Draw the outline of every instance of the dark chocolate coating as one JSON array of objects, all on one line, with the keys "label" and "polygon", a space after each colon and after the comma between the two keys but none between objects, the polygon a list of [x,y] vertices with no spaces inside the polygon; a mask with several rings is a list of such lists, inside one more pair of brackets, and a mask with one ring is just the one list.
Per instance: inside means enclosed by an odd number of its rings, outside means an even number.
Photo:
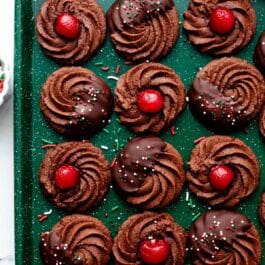
[{"label": "dark chocolate coating", "polygon": [[264,30],[259,39],[255,49],[254,54],[253,60],[258,69],[261,71],[264,76],[265,76],[265,30]]},{"label": "dark chocolate coating", "polygon": [[142,23],[151,18],[151,16],[157,13],[161,13],[167,10],[173,8],[174,4],[173,0],[149,0],[145,1],[139,0],[117,0],[113,5],[108,12],[108,15],[112,17],[112,19],[109,19],[109,24],[110,30],[115,30],[115,28],[122,30],[126,27],[134,27],[134,26]]},{"label": "dark chocolate coating", "polygon": [[259,206],[259,215],[261,223],[264,229],[265,229],[265,192],[263,192],[260,199]]},{"label": "dark chocolate coating", "polygon": [[255,227],[247,217],[236,211],[218,210],[220,211],[208,211],[198,218],[192,225],[189,231],[189,240],[191,245],[193,264],[199,265],[212,264],[224,265],[228,264],[239,265],[258,265],[261,257],[261,243],[259,234]]},{"label": "dark chocolate coating", "polygon": [[48,122],[58,133],[78,138],[83,137],[87,138],[92,136],[107,124],[113,110],[114,102],[110,87],[101,79],[92,72],[84,68],[78,67],[63,67],[56,71],[51,75],[48,78],[42,88],[41,95],[40,106],[45,118]]}]

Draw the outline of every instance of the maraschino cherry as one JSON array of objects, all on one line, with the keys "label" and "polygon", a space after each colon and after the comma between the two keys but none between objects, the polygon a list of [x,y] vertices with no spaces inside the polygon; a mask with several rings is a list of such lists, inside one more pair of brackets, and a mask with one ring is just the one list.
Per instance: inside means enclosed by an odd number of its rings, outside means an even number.
[{"label": "maraschino cherry", "polygon": [[167,259],[169,255],[170,248],[168,243],[165,240],[161,239],[152,239],[150,240],[146,240],[142,241],[140,245],[139,252],[140,257],[145,264],[152,265],[163,264]]},{"label": "maraschino cherry", "polygon": [[162,110],[164,105],[164,97],[162,93],[159,90],[148,88],[140,92],[137,97],[137,104],[140,110],[146,113],[156,113]]},{"label": "maraschino cherry", "polygon": [[81,28],[79,20],[74,16],[68,13],[63,13],[57,17],[55,28],[57,33],[62,36],[69,39],[76,39],[78,36],[80,32]]},{"label": "maraschino cherry", "polygon": [[212,187],[218,190],[223,191],[228,188],[229,184],[230,185],[234,178],[234,174],[233,170],[229,167],[225,165],[217,165],[210,170],[209,179],[210,183]]},{"label": "maraschino cherry", "polygon": [[76,167],[69,165],[63,165],[56,170],[55,175],[55,183],[56,187],[62,190],[65,190],[73,188],[79,185],[80,181],[80,177],[78,169]]},{"label": "maraschino cherry", "polygon": [[209,24],[210,27],[215,33],[220,34],[226,34],[230,32],[234,29],[235,25],[235,17],[232,11],[226,7],[218,6],[212,12],[210,17]]}]

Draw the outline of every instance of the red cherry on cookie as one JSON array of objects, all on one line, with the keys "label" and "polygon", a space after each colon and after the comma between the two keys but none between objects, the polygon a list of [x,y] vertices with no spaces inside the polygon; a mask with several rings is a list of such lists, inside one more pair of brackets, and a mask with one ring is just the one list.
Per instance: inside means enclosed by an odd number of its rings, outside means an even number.
[{"label": "red cherry on cookie", "polygon": [[232,11],[229,9],[225,7],[217,6],[212,12],[210,18],[209,25],[210,27],[215,33],[220,34],[226,34],[232,31],[235,26],[235,17]]},{"label": "red cherry on cookie", "polygon": [[137,104],[140,110],[146,113],[154,113],[158,112],[162,110],[164,106],[164,98],[163,94],[159,91],[154,89],[145,89],[139,93],[137,97]]},{"label": "red cherry on cookie", "polygon": [[161,264],[166,261],[169,255],[170,248],[168,243],[164,240],[160,239],[153,239],[149,240],[146,240],[140,243],[139,253],[140,257],[144,263],[152,265]]},{"label": "red cherry on cookie", "polygon": [[57,17],[55,29],[58,34],[69,39],[75,39],[77,38],[79,34],[81,29],[79,20],[74,16],[70,14],[67,13],[63,13]]},{"label": "red cherry on cookie", "polygon": [[69,189],[76,187],[78,184],[79,186],[80,178],[80,177],[78,169],[73,166],[69,165],[64,165],[62,166],[56,170],[55,175],[55,186],[62,190]]},{"label": "red cherry on cookie", "polygon": [[225,190],[230,184],[233,180],[234,178],[234,174],[233,170],[229,167],[225,165],[217,165],[211,169],[209,176],[209,180],[213,188],[214,188],[221,191]]}]

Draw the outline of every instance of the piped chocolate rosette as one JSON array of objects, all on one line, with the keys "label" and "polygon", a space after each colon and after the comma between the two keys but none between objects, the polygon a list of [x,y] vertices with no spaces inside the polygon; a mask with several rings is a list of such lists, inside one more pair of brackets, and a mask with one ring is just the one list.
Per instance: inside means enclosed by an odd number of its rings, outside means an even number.
[{"label": "piped chocolate rosette", "polygon": [[245,143],[238,139],[227,136],[220,136],[216,135],[205,138],[199,143],[196,146],[192,151],[189,163],[189,169],[187,173],[187,179],[190,190],[207,203],[212,206],[233,207],[241,201],[251,195],[257,188],[259,181],[259,163],[254,153]]},{"label": "piped chocolate rosette", "polygon": [[36,25],[37,39],[46,54],[60,63],[65,65],[79,63],[87,61],[90,56],[96,52],[96,51],[104,41],[106,34],[106,21],[104,13],[102,9],[96,0],[88,0],[84,1],[76,0],[46,0],[42,6],[37,17]]},{"label": "piped chocolate rosette", "polygon": [[247,62],[241,59],[224,57],[224,58],[215,60],[203,67],[197,75],[189,92],[190,107],[194,115],[207,126],[213,130],[227,133],[245,126],[253,119],[255,118],[260,111],[263,105],[265,89],[265,82],[260,72],[253,66]]},{"label": "piped chocolate rosette", "polygon": [[260,115],[259,126],[260,131],[263,137],[265,138],[265,107],[264,105],[262,111]]},{"label": "piped chocolate rosette", "polygon": [[119,78],[114,94],[116,99],[115,110],[119,116],[121,123],[129,127],[133,132],[138,133],[148,132],[151,133],[158,133],[170,126],[176,118],[184,109],[186,105],[185,98],[185,88],[179,76],[170,68],[158,63],[144,63],[134,67]]},{"label": "piped chocolate rosette", "polygon": [[78,265],[84,264],[95,265],[106,265],[110,259],[112,244],[111,236],[109,231],[103,223],[97,219],[93,217],[85,215],[79,215],[77,214],[64,217],[55,225],[53,227],[51,231],[42,234],[39,249],[43,264],[49,265],[53,264]]},{"label": "piped chocolate rosette", "polygon": [[228,264],[239,265],[256,265],[260,264],[261,254],[261,242],[259,233],[255,227],[247,217],[236,211],[221,210],[217,211],[208,211],[198,218],[192,225],[189,231],[189,239],[191,246],[191,256],[194,265],[224,265]]},{"label": "piped chocolate rosette", "polygon": [[177,265],[184,265],[185,253],[186,237],[184,229],[176,223],[170,215],[166,213],[161,213],[161,214],[150,212],[145,212],[141,214],[136,214],[128,218],[121,226],[117,235],[114,240],[113,253],[117,265],[132,264],[154,264]]},{"label": "piped chocolate rosette", "polygon": [[260,70],[264,77],[265,77],[265,30],[264,30],[261,35],[256,46],[254,53],[253,60],[258,69]]},{"label": "piped chocolate rosette", "polygon": [[202,52],[217,56],[233,54],[244,48],[252,38],[256,30],[256,14],[254,8],[249,0],[238,0],[234,1],[224,0],[191,0],[188,7],[187,11],[184,12],[184,19],[183,26],[187,33],[189,41],[194,45]]},{"label": "piped chocolate rosette", "polygon": [[110,8],[107,14],[108,26],[109,24],[111,39],[117,51],[121,53],[127,60],[134,61],[140,61],[142,62],[146,60],[154,61],[168,54],[176,42],[178,37],[179,26],[178,13],[173,1],[174,0],[147,0],[143,1],[139,0],[117,0]]},{"label": "piped chocolate rosette", "polygon": [[110,166],[100,149],[87,142],[66,142],[58,145],[47,152],[42,162],[39,172],[39,178],[40,186],[46,198],[56,205],[58,207],[70,211],[84,212],[89,209],[99,204],[107,193],[108,187],[111,180],[111,175]]},{"label": "piped chocolate rosette", "polygon": [[40,106],[44,116],[54,130],[61,134],[77,138],[85,138],[90,137],[96,133],[102,128],[107,125],[113,111],[114,101],[110,87],[101,79],[92,72],[84,68],[78,67],[63,67],[51,74],[43,85],[41,93]]},{"label": "piped chocolate rosette", "polygon": [[183,161],[179,153],[170,144],[165,142],[160,138],[152,136],[134,138],[128,143],[126,147],[122,150],[120,154],[114,161],[112,167],[112,173],[115,185],[123,194],[127,201],[143,209],[163,208],[172,202],[181,192],[185,179],[185,173],[183,167]]}]

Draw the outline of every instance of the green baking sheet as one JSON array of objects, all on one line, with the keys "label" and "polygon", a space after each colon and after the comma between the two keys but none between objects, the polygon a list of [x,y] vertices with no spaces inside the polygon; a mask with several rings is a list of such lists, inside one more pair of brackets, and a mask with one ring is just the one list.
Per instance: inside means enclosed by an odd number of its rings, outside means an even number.
[{"label": "green baking sheet", "polygon": [[[36,15],[44,0],[16,0],[15,43],[15,137],[15,184],[16,234],[16,264],[34,265],[41,264],[38,251],[38,246],[41,233],[48,230],[67,213],[57,209],[44,198],[39,188],[38,181],[38,170],[42,159],[46,151],[41,148],[45,140],[54,143],[58,143],[70,140],[55,133],[46,123],[41,114],[39,106],[39,97],[41,86],[49,75],[60,66],[44,55],[36,40],[35,27],[35,21]],[[211,60],[210,56],[202,55],[189,44],[181,26],[180,37],[172,52],[160,62],[171,67],[179,74],[188,90],[197,71]],[[263,242],[263,260],[261,264],[265,264],[265,235],[257,218],[257,208],[260,195],[265,186],[265,144],[258,132],[257,121],[250,123],[247,133],[241,132],[232,134],[240,138],[254,150],[260,162],[261,167],[260,184],[254,195],[245,202],[239,205],[238,209],[249,217],[258,228]],[[194,147],[194,140],[202,136],[207,136],[212,134],[195,119],[187,108],[183,114],[175,123],[175,137],[169,132],[162,133],[161,137],[173,145],[181,154],[187,164],[191,151]],[[116,235],[119,226],[132,214],[137,212],[137,208],[133,207],[122,201],[113,188],[111,187],[106,199],[98,208],[88,213],[102,220],[112,232],[112,236]],[[84,66],[100,76],[114,89],[116,81],[106,79],[110,75],[115,75],[115,69],[117,65],[121,65],[121,74],[132,66],[124,64],[124,60],[114,51],[108,36],[106,41],[101,50]],[[120,146],[126,143],[131,134],[126,127],[119,124],[117,120],[117,116],[113,114],[111,124],[106,127],[109,132],[102,131],[91,139],[92,143],[99,147],[103,144],[108,146],[110,150],[103,150],[107,158],[111,162],[114,156],[117,155],[115,142],[116,138]],[[205,211],[207,207],[199,202],[194,196],[190,196],[197,207],[191,209],[185,199],[187,187],[185,186],[180,198],[169,207],[162,209],[174,216],[175,221],[187,229],[196,215]],[[259,35],[265,27],[265,0],[256,0],[252,2],[256,9],[258,21],[257,33],[251,42],[238,56],[252,62],[252,54]],[[179,10],[180,21],[183,21],[182,15],[188,4],[188,0],[179,0],[174,2]],[[41,223],[37,220],[37,215],[52,209],[52,213],[47,220]],[[106,11],[114,1],[110,0],[99,0],[99,2]],[[103,72],[97,64],[101,62],[110,68],[109,72]]]}]

